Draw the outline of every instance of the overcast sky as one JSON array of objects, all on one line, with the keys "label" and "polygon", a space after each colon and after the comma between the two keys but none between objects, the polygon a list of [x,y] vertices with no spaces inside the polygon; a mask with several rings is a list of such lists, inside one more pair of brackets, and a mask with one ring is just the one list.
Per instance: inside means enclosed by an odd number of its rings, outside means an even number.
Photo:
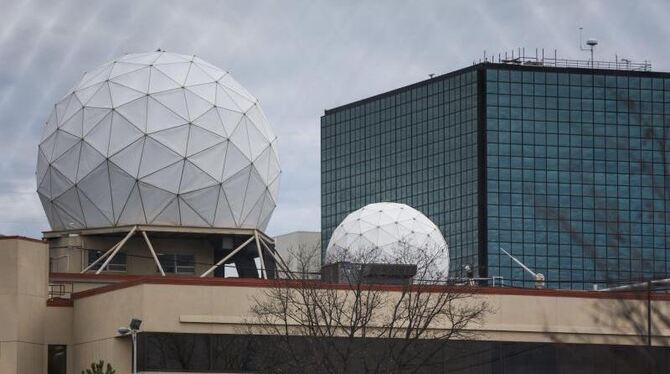
[{"label": "overcast sky", "polygon": [[297,230],[319,230],[320,221],[319,119],[324,110],[427,78],[428,73],[443,73],[470,65],[486,51],[491,54],[519,47],[557,49],[560,58],[588,58],[578,47],[578,26],[584,26],[584,37],[596,37],[600,42],[596,53],[598,59],[613,59],[615,54],[635,60],[651,59],[654,70],[669,71],[670,66],[667,42],[670,38],[670,1],[416,1],[288,1],[119,1],[60,1],[0,0],[3,21],[0,25],[0,209],[0,233],[39,237],[48,225],[35,191],[34,173],[39,135],[52,106],[87,70],[127,52],[151,51],[157,49],[196,55],[228,71],[259,100],[280,141],[279,150],[283,172],[278,206],[267,230],[271,235]]}]

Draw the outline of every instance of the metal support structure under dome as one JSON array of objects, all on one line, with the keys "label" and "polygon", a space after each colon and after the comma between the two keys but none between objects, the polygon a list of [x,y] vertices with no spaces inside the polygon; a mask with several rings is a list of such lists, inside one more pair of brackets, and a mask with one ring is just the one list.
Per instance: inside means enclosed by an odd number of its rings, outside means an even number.
[{"label": "metal support structure under dome", "polygon": [[[285,262],[274,249],[274,240],[258,229],[232,228],[219,228],[172,226],[142,225],[129,225],[105,228],[79,229],[74,230],[45,232],[44,237],[48,240],[75,237],[79,236],[85,239],[101,238],[107,240],[114,238],[119,239],[116,243],[80,271],[80,273],[87,273],[95,270],[95,274],[102,274],[135,234],[140,234],[150,256],[143,256],[151,259],[162,276],[166,276],[165,268],[159,259],[161,246],[156,245],[157,241],[169,239],[173,242],[183,239],[203,239],[208,241],[214,250],[213,263],[206,271],[195,272],[200,277],[216,276],[220,277],[225,276],[225,271],[217,273],[217,269],[232,263],[237,267],[239,277],[253,277],[257,276],[262,279],[287,278],[293,278],[288,267]],[[235,243],[232,247],[226,248],[221,243]],[[259,264],[255,263],[258,258]]]}]

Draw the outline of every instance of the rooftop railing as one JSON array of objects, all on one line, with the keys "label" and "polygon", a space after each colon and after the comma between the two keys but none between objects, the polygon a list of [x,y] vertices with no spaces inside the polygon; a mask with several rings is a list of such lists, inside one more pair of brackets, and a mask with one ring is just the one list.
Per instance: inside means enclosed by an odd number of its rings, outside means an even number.
[{"label": "rooftop railing", "polygon": [[651,63],[646,61],[644,62],[637,62],[627,61],[623,62],[617,61],[592,61],[588,60],[558,59],[548,58],[543,59],[525,58],[526,59],[516,58],[517,59],[506,60],[502,60],[501,63],[518,65],[533,66],[547,66],[573,68],[598,69],[615,70],[640,71],[651,71]]},{"label": "rooftop railing", "polygon": [[638,71],[651,71],[652,67],[651,62],[646,60],[641,62],[615,56],[615,60],[611,61],[572,59],[568,59],[558,58],[555,50],[553,56],[545,55],[544,50],[539,51],[535,50],[535,56],[529,56],[525,54],[525,49],[519,49],[516,54],[514,50],[510,55],[506,52],[501,54],[490,56],[484,54],[483,59],[474,62],[486,62],[528,66],[544,66],[568,68],[600,69],[611,70]]}]

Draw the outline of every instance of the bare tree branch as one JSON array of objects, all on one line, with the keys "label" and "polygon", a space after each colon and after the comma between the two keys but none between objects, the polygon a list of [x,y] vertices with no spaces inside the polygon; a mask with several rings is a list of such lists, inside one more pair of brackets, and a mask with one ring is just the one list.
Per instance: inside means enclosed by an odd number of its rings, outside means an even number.
[{"label": "bare tree branch", "polygon": [[[258,333],[282,336],[284,344],[280,361],[273,363],[273,368],[282,367],[293,372],[318,373],[345,373],[354,372],[377,373],[414,373],[425,368],[433,357],[446,347],[447,342],[454,339],[468,339],[476,336],[472,326],[482,322],[489,311],[489,305],[475,296],[470,287],[447,286],[447,270],[437,268],[436,256],[442,254],[441,250],[428,249],[420,254],[403,247],[394,260],[400,264],[417,264],[417,274],[409,284],[391,286],[367,284],[362,274],[366,265],[374,264],[378,258],[373,250],[357,256],[344,252],[340,257],[356,264],[355,271],[349,272],[343,284],[327,284],[314,279],[313,274],[296,280],[281,280],[254,300],[253,319],[248,322],[249,329]],[[308,268],[312,254],[303,250],[295,252],[294,260],[302,267],[297,273]],[[309,344],[294,344],[297,337],[305,338]],[[372,340],[381,344],[366,344]]]}]

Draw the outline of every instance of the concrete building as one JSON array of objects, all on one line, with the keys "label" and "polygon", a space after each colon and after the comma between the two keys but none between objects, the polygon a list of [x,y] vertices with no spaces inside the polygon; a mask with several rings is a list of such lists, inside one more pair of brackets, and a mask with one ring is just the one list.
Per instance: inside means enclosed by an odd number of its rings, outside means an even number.
[{"label": "concrete building", "polygon": [[[143,320],[138,340],[138,366],[140,372],[184,373],[188,372],[219,373],[235,372],[248,373],[258,372],[260,359],[272,345],[272,337],[248,335],[249,311],[255,298],[262,298],[266,289],[275,285],[273,280],[161,275],[143,275],[111,270],[99,273],[48,272],[49,252],[47,242],[19,237],[1,237],[0,245],[0,320],[4,321],[0,337],[0,373],[39,374],[79,373],[93,361],[103,360],[112,364],[119,374],[131,372],[131,342],[129,336],[120,336],[116,330],[134,318]],[[466,373],[499,373],[504,366],[506,372],[540,372],[553,373],[574,372],[575,368],[596,372],[640,372],[643,354],[653,358],[656,372],[667,372],[669,368],[670,327],[663,318],[670,312],[670,297],[664,293],[644,294],[502,288],[479,288],[476,295],[490,303],[493,313],[480,325],[470,327],[481,334],[477,340],[452,344],[468,350],[469,355],[445,358],[440,372],[467,367]],[[647,305],[653,311],[649,323],[653,348],[640,347],[647,337],[637,329],[647,325]],[[614,312],[623,305],[630,306],[635,313],[625,315]],[[263,344],[264,349],[251,349],[248,344]]]},{"label": "concrete building", "polygon": [[[292,232],[274,237],[275,251],[286,261],[288,268],[292,271],[299,272],[305,270],[314,273],[318,273],[321,268],[321,232],[301,231]],[[306,269],[302,269],[300,257],[304,259]],[[301,252],[304,256],[299,255]]]},{"label": "concrete building", "polygon": [[667,116],[670,105],[670,74],[650,71],[650,65],[547,59],[518,58],[495,63],[485,62],[325,111],[321,120],[323,249],[337,225],[351,212],[368,204],[387,201],[408,204],[425,214],[439,226],[450,248],[452,274],[461,275],[466,264],[475,270],[474,275],[484,277],[501,276],[509,285],[532,286],[532,278],[500,251],[501,247],[546,277],[548,287],[580,289],[652,278],[666,278],[670,273],[668,175],[670,121]]}]

